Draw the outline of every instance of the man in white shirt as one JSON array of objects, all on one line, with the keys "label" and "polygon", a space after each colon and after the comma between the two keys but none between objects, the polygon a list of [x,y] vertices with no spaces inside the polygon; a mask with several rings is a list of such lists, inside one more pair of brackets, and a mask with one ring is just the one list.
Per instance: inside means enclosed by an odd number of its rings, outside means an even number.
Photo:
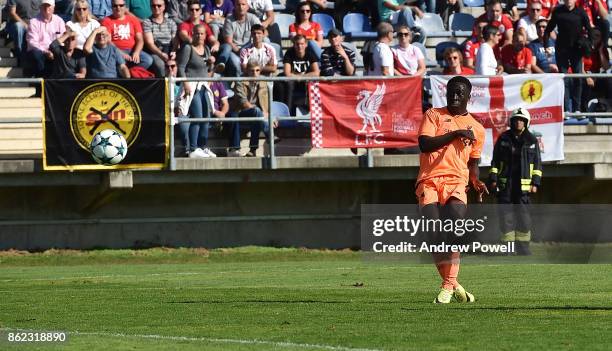
[{"label": "man in white shirt", "polygon": [[264,43],[265,31],[263,26],[259,24],[256,24],[251,27],[251,42],[245,46],[240,50],[240,59],[242,71],[245,72],[248,62],[255,60],[259,63],[261,70],[261,74],[268,76],[274,74],[277,69],[276,51],[271,45]]},{"label": "man in white shirt", "polygon": [[535,1],[531,2],[528,8],[528,15],[523,17],[519,20],[517,25],[518,31],[527,37],[528,42],[538,39],[538,35],[536,26],[536,22],[540,19],[545,19],[541,16],[542,10],[542,3]]},{"label": "man in white shirt", "polygon": [[393,40],[393,28],[391,24],[386,22],[381,22],[377,27],[377,42],[373,49],[371,66],[365,75],[374,76],[394,76],[394,65],[393,54],[389,45]]},{"label": "man in white shirt", "polygon": [[489,24],[483,28],[483,37],[485,41],[482,43],[478,51],[475,62],[476,74],[479,75],[495,75],[503,73],[503,67],[497,60],[493,48],[499,44],[501,36],[497,27]]}]

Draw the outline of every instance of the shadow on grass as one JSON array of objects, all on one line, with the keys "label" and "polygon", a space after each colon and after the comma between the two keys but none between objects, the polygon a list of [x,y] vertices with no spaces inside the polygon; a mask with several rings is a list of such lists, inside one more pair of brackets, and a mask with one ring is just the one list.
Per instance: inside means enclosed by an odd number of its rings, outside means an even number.
[{"label": "shadow on grass", "polygon": [[[486,307],[479,307],[472,305],[464,305],[466,310],[486,310],[509,311],[532,310],[566,311],[581,311],[579,310],[588,311],[612,311],[612,307],[588,306],[546,306],[526,307],[508,306]],[[401,308],[401,310],[410,311],[420,311],[426,308]],[[458,304],[454,304],[455,306]]]}]

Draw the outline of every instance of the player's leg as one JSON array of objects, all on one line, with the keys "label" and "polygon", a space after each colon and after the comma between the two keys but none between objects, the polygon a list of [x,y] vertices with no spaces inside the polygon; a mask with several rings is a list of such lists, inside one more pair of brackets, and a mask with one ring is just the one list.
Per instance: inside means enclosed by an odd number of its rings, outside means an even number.
[{"label": "player's leg", "polygon": [[[429,179],[418,183],[416,191],[416,195],[418,200],[421,213],[424,218],[436,220],[440,218],[438,192],[437,185],[434,180]],[[447,273],[448,269],[446,262],[446,255],[434,253],[432,255],[437,269],[440,276],[443,280],[440,291],[434,301],[434,303],[449,303],[451,302],[453,290],[452,285],[444,287],[444,277]],[[442,233],[436,232],[428,233],[428,243],[440,242],[443,241]]]}]

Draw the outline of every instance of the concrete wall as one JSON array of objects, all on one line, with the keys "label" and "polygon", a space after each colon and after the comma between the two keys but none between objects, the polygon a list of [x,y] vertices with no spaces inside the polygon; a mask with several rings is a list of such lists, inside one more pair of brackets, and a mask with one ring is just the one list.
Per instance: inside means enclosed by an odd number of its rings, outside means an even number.
[{"label": "concrete wall", "polygon": [[[334,248],[359,247],[360,229],[360,203],[414,203],[414,180],[350,180],[336,179],[323,181],[241,182],[231,183],[135,184],[133,188],[104,192],[102,186],[50,186],[8,187],[0,188],[0,208],[2,212],[0,224],[0,249],[12,248],[34,250],[50,248],[114,248],[164,246],[199,246],[211,248],[250,245],[320,247]],[[565,177],[561,178],[544,178],[543,191],[533,198],[539,203],[610,203],[612,198],[612,181],[588,180],[582,177]]]}]

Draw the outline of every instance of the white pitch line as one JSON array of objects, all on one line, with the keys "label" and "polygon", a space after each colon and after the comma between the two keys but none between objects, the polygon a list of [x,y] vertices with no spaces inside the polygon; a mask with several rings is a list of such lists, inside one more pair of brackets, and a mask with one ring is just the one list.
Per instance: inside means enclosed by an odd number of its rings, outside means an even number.
[{"label": "white pitch line", "polygon": [[[334,351],[382,351],[378,349],[355,348],[340,346],[287,342],[280,342],[252,339],[236,339],[220,338],[198,337],[174,336],[170,336],[150,334],[146,335],[136,334],[110,333],[98,332],[85,332],[74,331],[70,332],[66,332],[68,336],[72,335],[95,336],[127,338],[152,339],[162,340],[183,341],[208,342],[215,343],[254,345],[263,345],[279,347],[287,347],[311,349],[318,349]],[[9,331],[34,331],[34,330],[7,328],[0,328],[0,330]]]}]

